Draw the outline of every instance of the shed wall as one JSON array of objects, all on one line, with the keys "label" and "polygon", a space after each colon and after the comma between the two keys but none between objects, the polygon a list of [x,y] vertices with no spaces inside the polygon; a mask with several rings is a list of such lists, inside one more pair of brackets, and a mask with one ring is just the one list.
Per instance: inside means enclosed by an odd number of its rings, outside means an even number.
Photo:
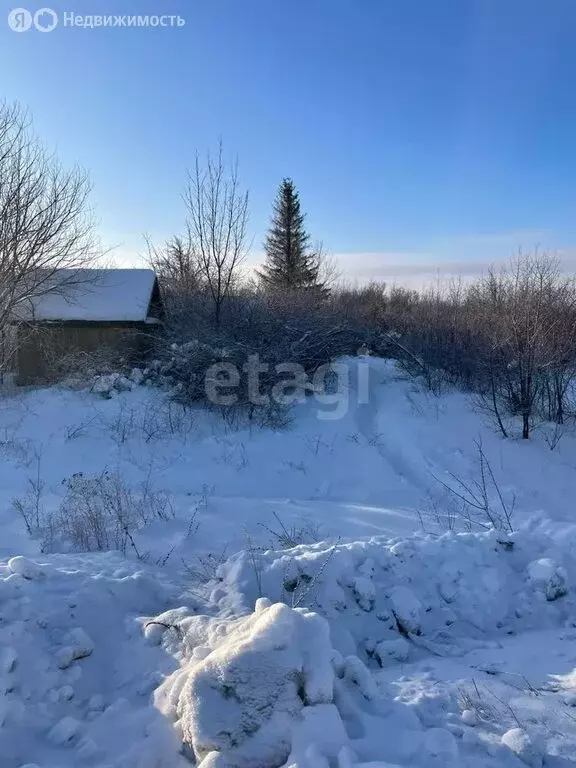
[{"label": "shed wall", "polygon": [[67,369],[82,369],[82,360],[84,356],[94,356],[98,354],[122,357],[130,364],[135,364],[143,360],[149,354],[152,343],[150,336],[151,327],[143,323],[98,323],[94,322],[74,323],[60,323],[40,324],[22,334],[18,352],[18,384],[26,384],[52,380]]}]

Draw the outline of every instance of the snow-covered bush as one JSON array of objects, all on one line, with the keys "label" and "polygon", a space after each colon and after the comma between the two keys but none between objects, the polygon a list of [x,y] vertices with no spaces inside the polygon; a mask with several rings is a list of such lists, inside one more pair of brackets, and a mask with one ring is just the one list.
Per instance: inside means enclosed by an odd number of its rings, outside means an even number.
[{"label": "snow-covered bush", "polygon": [[[246,372],[246,367],[251,351],[241,344],[233,344],[224,348],[193,340],[184,344],[171,346],[168,354],[160,363],[151,380],[169,388],[173,398],[180,403],[186,405],[198,402],[219,406],[226,419],[240,408],[246,411],[250,420],[264,427],[279,428],[288,425],[287,408],[268,396],[279,379],[272,364],[269,370],[259,373],[258,393],[252,392],[253,384]],[[233,382],[229,391],[226,386],[227,382]],[[263,358],[264,363],[270,364],[269,359]]]},{"label": "snow-covered bush", "polygon": [[225,362],[232,362],[228,350],[215,347],[195,339],[183,344],[172,344],[161,361],[157,362],[148,372],[149,377],[154,383],[166,385],[173,389],[175,397],[180,401],[191,402],[203,401],[206,397],[206,386],[205,377],[212,366]]},{"label": "snow-covered bush", "polygon": [[[314,374],[342,355],[354,353],[365,339],[341,319],[327,300],[304,291],[286,295],[255,290],[243,290],[230,296],[218,327],[199,319],[196,296],[189,295],[184,303],[171,308],[164,324],[166,344],[164,349],[158,346],[159,365],[153,377],[157,382],[167,384],[181,402],[214,402],[209,393],[214,383],[218,385],[233,379],[234,407],[246,408],[253,419],[276,428],[281,425],[287,403],[280,403],[279,390],[288,395],[296,388],[298,400],[305,389],[298,379],[299,375],[311,387]],[[258,384],[255,388],[252,370],[257,370]],[[297,374],[293,366],[300,367]]]},{"label": "snow-covered bush", "polygon": [[[172,344],[164,353],[161,359],[154,360],[145,368],[135,368],[127,375],[118,373],[96,376],[90,383],[91,391],[107,399],[115,397],[120,393],[142,385],[158,387],[167,391],[172,402],[184,408],[197,402],[218,407],[227,424],[232,428],[237,427],[243,412],[242,425],[245,421],[265,428],[282,429],[290,424],[289,408],[271,397],[259,403],[251,391],[252,384],[245,372],[248,351],[240,345],[227,349],[192,340],[183,344]],[[266,395],[279,380],[272,367],[270,375],[260,377],[258,395]],[[238,383],[232,385],[229,402],[226,387],[230,369],[238,373]],[[144,432],[157,434],[157,430],[150,420],[142,426]],[[173,435],[177,430],[173,423],[173,414],[166,420]],[[213,396],[213,392],[222,393],[222,398]]]},{"label": "snow-covered bush", "polygon": [[331,383],[331,363],[342,354],[353,354],[364,340],[325,304],[308,295],[280,296],[255,293],[236,297],[228,306],[226,323],[217,329],[191,322],[191,313],[167,317],[162,340],[158,339],[155,349],[156,359],[135,373],[119,372],[98,376],[92,383],[93,391],[105,397],[114,397],[118,392],[139,384],[158,386],[168,390],[175,400],[186,405],[201,403],[219,407],[225,412],[241,410],[251,423],[276,429],[287,426],[287,413],[293,402],[301,402],[310,391],[329,390]]}]

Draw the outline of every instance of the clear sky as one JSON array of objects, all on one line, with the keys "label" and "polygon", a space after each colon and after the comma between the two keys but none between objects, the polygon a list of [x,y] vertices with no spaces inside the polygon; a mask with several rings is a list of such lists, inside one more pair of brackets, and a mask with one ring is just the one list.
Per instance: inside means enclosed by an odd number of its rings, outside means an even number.
[{"label": "clear sky", "polygon": [[[114,259],[134,265],[143,249],[142,232],[160,238],[181,229],[184,213],[179,194],[195,151],[214,147],[221,135],[229,155],[238,155],[242,180],[250,191],[254,252],[260,251],[276,186],[283,176],[292,176],[300,192],[311,234],[339,256],[348,275],[406,277],[437,266],[464,271],[537,244],[576,255],[576,0],[187,0],[46,0],[58,14],[180,14],[187,22],[182,28],[57,28],[51,33],[10,31],[5,18],[15,2],[2,0],[5,11],[0,26],[1,95],[30,107],[38,133],[67,162],[77,162],[89,169],[94,185],[94,203],[105,243],[118,246]],[[21,2],[33,12],[43,3]]]}]

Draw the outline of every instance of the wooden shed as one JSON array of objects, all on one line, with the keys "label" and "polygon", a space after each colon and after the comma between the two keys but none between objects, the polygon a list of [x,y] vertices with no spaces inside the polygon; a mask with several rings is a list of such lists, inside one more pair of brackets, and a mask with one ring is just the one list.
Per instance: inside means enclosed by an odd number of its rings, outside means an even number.
[{"label": "wooden shed", "polygon": [[161,326],[164,310],[156,274],[148,269],[97,269],[91,270],[59,271],[55,276],[59,288],[32,300],[26,310],[26,320],[19,328],[16,374],[17,383],[26,384],[50,380],[65,366],[66,361],[81,360],[83,356],[108,353],[121,357],[128,363],[136,364],[142,361],[150,351],[154,336]]}]

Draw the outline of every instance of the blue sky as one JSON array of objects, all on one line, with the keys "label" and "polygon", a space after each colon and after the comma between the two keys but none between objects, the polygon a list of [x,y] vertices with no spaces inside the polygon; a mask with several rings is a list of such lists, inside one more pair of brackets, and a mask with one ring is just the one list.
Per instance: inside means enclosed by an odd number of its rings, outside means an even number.
[{"label": "blue sky", "polygon": [[195,151],[215,146],[220,135],[229,154],[239,156],[241,178],[250,191],[254,252],[260,251],[276,186],[283,176],[292,176],[300,191],[311,234],[338,255],[347,274],[404,278],[438,267],[467,271],[536,244],[565,252],[569,260],[576,252],[576,6],[573,0],[137,0],[47,0],[55,11],[82,14],[180,14],[187,22],[181,29],[75,29],[59,27],[46,35],[34,30],[17,34],[0,24],[1,95],[30,107],[38,133],[67,162],[78,162],[88,169],[94,182],[94,203],[105,243],[116,246],[115,260],[135,264],[146,232],[159,239],[181,229],[184,213],[179,194]]}]

